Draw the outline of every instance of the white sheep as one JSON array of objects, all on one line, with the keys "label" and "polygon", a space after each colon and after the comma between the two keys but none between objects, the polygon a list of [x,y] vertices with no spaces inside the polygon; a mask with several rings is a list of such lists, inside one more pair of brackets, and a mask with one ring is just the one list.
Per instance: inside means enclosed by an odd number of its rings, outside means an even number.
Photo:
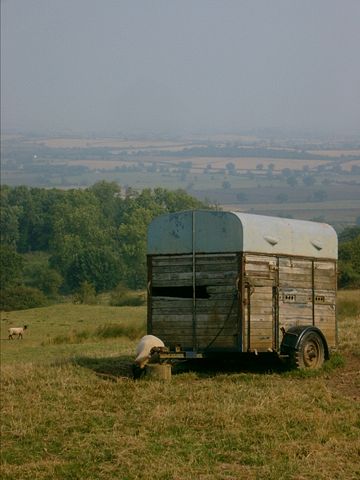
[{"label": "white sheep", "polygon": [[142,337],[136,348],[136,353],[135,364],[142,369],[144,368],[149,361],[151,356],[151,352],[154,347],[163,347],[165,346],[163,341],[157,337],[152,335],[146,335]]},{"label": "white sheep", "polygon": [[9,340],[14,338],[12,337],[17,335],[18,339],[23,338],[23,335],[24,331],[29,327],[26,325],[23,326],[25,327],[12,327],[8,329],[9,335]]}]

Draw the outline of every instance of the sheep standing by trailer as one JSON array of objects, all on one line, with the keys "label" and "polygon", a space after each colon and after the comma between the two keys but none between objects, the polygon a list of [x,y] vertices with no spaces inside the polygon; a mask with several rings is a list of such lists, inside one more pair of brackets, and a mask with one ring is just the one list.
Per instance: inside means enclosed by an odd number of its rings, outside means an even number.
[{"label": "sheep standing by trailer", "polygon": [[24,327],[13,327],[9,328],[8,333],[9,331],[9,340],[12,340],[14,336],[15,336],[19,337],[17,338],[22,340],[24,331],[27,330],[28,326],[26,325],[22,326]]},{"label": "sheep standing by trailer", "polygon": [[159,336],[170,350],[169,355],[160,353],[160,359],[219,357],[252,354],[271,353],[289,361],[296,368],[319,368],[337,345],[336,304],[337,236],[333,228],[328,224],[232,212],[204,211],[198,210],[168,214],[155,218],[148,229],[148,333]]}]

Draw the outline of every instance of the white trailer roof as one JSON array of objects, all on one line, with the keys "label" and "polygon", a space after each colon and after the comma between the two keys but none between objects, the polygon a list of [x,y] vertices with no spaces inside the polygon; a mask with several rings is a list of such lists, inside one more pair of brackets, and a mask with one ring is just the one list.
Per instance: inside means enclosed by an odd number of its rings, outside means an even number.
[{"label": "white trailer roof", "polygon": [[162,215],[154,219],[148,228],[148,254],[183,254],[195,252],[200,253],[252,252],[257,253],[291,255],[318,258],[337,259],[337,236],[335,230],[328,224],[235,212],[228,212],[205,210],[194,210]]}]

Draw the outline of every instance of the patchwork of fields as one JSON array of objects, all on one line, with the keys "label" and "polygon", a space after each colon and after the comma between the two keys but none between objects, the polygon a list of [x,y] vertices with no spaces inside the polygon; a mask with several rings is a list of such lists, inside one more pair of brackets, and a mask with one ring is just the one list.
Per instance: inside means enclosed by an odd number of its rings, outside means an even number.
[{"label": "patchwork of fields", "polygon": [[360,151],[357,139],[320,140],[297,138],[270,139],[252,136],[230,135],[214,135],[210,137],[196,137],[169,139],[147,138],[96,138],[58,137],[52,138],[9,136],[4,137],[2,149],[2,184],[65,188],[84,188],[102,180],[118,182],[122,187],[124,196],[129,187],[137,190],[160,187],[171,189],[181,188],[199,199],[204,199],[223,208],[259,213],[318,220],[330,223],[339,230],[360,221]]}]

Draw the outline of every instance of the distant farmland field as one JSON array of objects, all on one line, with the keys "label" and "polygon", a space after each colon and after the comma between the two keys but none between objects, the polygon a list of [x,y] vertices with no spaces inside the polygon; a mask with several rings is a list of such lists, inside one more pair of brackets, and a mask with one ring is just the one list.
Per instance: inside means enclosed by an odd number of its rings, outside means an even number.
[{"label": "distant farmland field", "polygon": [[[219,200],[221,204],[241,203],[242,205],[268,203],[297,203],[300,207],[304,207],[311,203],[315,203],[320,208],[328,202],[333,202],[333,208],[337,207],[339,201],[344,202],[344,207],[352,208],[353,206],[357,206],[360,199],[360,188],[356,185],[330,185],[325,188],[320,185],[316,185],[312,187],[297,186],[293,187],[287,186],[282,183],[274,181],[272,185],[267,185],[266,180],[253,179],[251,183],[245,180],[237,187],[235,182],[229,177],[230,188],[224,188],[218,191],[207,189],[200,192],[194,186],[194,192],[198,196],[202,195],[211,198],[215,197]],[[326,196],[320,201],[315,201],[313,193],[318,191],[322,191],[326,192]],[[240,192],[247,196],[245,200],[236,201],[236,196]],[[283,200],[279,199],[281,195],[285,196]]]},{"label": "distant farmland field", "polygon": [[182,189],[196,197],[224,207],[271,214],[280,213],[309,219],[322,218],[340,228],[358,222],[360,217],[360,151],[357,138],[351,143],[347,141],[292,139],[275,140],[232,134],[228,135],[215,135],[208,138],[193,136],[186,138],[118,138],[114,137],[94,138],[57,137],[53,138],[37,137],[5,136],[2,149],[1,183],[11,185],[28,185],[33,187],[84,188],[102,180],[118,182],[124,194],[128,187],[138,190],[160,187],[171,189]]},{"label": "distant farmland field", "polygon": [[360,201],[352,205],[343,205],[342,203],[326,202],[321,204],[311,203],[304,205],[300,205],[291,203],[281,204],[260,204],[240,205],[236,204],[230,205],[222,205],[223,209],[231,211],[237,210],[259,214],[289,217],[305,220],[312,220],[323,221],[335,225],[345,226],[352,223],[358,215],[360,211]]},{"label": "distant farmland field", "polygon": [[137,150],[144,149],[163,149],[176,151],[194,145],[186,142],[179,142],[159,140],[125,140],[113,138],[108,138],[44,138],[38,139],[34,142],[32,139],[31,143],[40,144],[53,148],[85,148],[104,147],[124,149],[133,149]]},{"label": "distant farmland field", "polygon": [[[269,168],[269,164],[273,166],[273,171],[280,171],[285,168],[289,168],[300,171],[306,168],[313,170],[322,165],[326,165],[330,162],[326,160],[309,160],[287,159],[280,159],[257,157],[241,157],[237,158],[219,157],[187,157],[184,159],[177,159],[173,157],[146,156],[140,161],[146,165],[155,163],[162,167],[176,168],[180,161],[191,162],[192,165],[190,171],[194,173],[202,173],[207,166],[212,171],[217,171],[226,169],[227,164],[232,163],[236,169],[241,171],[257,170],[257,166],[261,165],[261,169],[265,171]],[[114,157],[114,159],[65,159],[61,161],[70,166],[80,165],[85,166],[92,170],[97,169],[113,170],[117,167],[127,166],[131,167],[137,164],[138,159],[129,159],[125,160]],[[61,162],[57,161],[52,163],[55,165]],[[350,165],[357,163],[354,160]]]},{"label": "distant farmland field", "polygon": [[323,155],[329,157],[335,157],[358,156],[360,159],[360,149],[338,149],[334,150],[334,149],[330,150],[326,149],[321,149],[317,150],[309,150],[309,153],[312,153],[318,155]]},{"label": "distant farmland field", "polygon": [[314,169],[320,165],[325,165],[330,162],[327,160],[320,160],[316,159],[312,160],[292,159],[283,159],[260,157],[188,157],[185,161],[191,161],[193,165],[193,168],[204,168],[208,165],[210,165],[212,169],[221,169],[226,168],[226,164],[233,163],[236,169],[241,170],[254,170],[258,165],[262,165],[262,169],[266,170],[271,165],[273,165],[276,172],[285,168],[290,168],[296,170],[301,170],[305,167],[309,167],[310,169]]}]

